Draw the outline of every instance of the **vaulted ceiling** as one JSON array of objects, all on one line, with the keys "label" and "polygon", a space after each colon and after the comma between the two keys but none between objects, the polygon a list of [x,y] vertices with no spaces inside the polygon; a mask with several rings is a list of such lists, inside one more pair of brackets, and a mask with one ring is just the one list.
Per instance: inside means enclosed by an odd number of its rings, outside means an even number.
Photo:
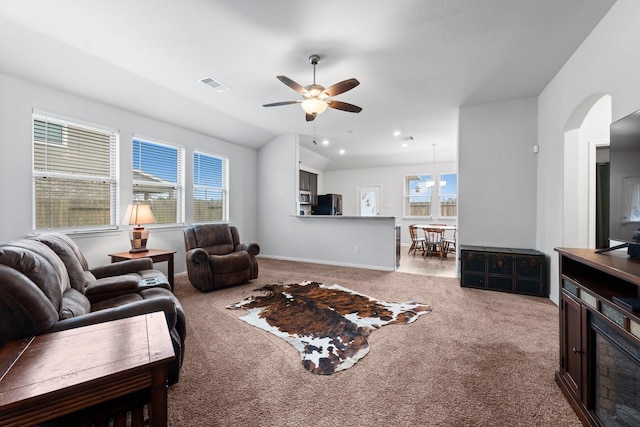
[{"label": "vaulted ceiling", "polygon": [[[458,108],[538,95],[615,2],[611,0],[138,0],[0,0],[0,73],[12,75],[256,149],[280,134],[300,133],[302,145],[330,159],[328,169],[431,162],[435,143],[438,161],[456,159]],[[329,109],[308,123],[299,105],[264,108],[265,103],[300,99],[300,95],[275,78],[282,74],[304,86],[313,82],[313,70],[308,58],[315,53],[321,58],[316,70],[316,83],[326,86],[355,76],[361,85],[335,98],[364,108],[359,114]],[[231,88],[219,93],[199,81],[208,76]]]}]

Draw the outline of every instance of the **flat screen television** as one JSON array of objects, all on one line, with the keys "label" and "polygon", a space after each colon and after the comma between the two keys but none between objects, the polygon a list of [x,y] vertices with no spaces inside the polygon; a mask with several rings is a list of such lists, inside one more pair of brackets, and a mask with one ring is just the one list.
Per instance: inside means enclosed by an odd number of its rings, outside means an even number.
[{"label": "flat screen television", "polygon": [[634,242],[640,242],[640,110],[639,110],[610,124],[610,184],[609,207],[609,230],[610,246],[614,247],[618,243],[624,244]]}]

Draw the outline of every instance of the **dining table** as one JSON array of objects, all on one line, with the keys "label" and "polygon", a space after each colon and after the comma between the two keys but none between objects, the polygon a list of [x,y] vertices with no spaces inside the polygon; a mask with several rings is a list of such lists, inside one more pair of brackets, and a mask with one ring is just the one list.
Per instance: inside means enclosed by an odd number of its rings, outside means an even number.
[{"label": "dining table", "polygon": [[[444,232],[450,230],[457,230],[457,226],[453,225],[447,225],[425,224],[416,224],[415,227],[425,230],[430,229],[441,230],[444,238]],[[442,253],[442,257],[446,257],[448,252],[448,243],[446,248],[441,247]],[[423,256],[431,256],[426,251]]]},{"label": "dining table", "polygon": [[416,224],[415,227],[423,229],[428,229],[426,228],[433,229],[440,229],[444,231],[449,230],[456,230],[458,226],[452,225],[442,225],[420,224]]}]

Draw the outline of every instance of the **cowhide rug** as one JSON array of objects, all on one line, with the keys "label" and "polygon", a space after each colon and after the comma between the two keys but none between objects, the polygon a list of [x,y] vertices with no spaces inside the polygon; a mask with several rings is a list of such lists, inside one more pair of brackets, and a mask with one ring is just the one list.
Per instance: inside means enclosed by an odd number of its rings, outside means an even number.
[{"label": "cowhide rug", "polygon": [[329,286],[315,282],[306,281],[299,284],[270,284],[255,290],[266,294],[259,296],[251,296],[240,302],[226,306],[230,309],[244,309],[249,312],[240,318],[246,322],[269,332],[289,342],[301,353],[302,363],[307,370],[317,374],[329,375],[352,366],[369,352],[368,336],[376,329],[385,325],[397,323],[411,323],[424,314],[431,312],[431,306],[411,301],[403,303],[391,303],[377,300],[336,284]]}]

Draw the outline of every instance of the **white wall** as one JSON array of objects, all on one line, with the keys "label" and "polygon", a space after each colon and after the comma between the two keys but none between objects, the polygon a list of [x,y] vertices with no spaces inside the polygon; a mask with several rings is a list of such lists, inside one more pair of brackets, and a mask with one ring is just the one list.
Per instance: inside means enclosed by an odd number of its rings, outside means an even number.
[{"label": "white wall", "polygon": [[[82,98],[0,74],[0,198],[3,204],[0,210],[0,243],[32,234],[32,132],[31,117],[34,109],[120,130],[120,205],[126,208],[132,197],[132,165],[131,136],[135,133],[181,145],[185,148],[185,157],[191,160],[194,148],[228,157],[230,165],[230,222],[238,226],[243,241],[257,241],[256,167],[258,155],[255,151],[175,126]],[[130,249],[127,225],[124,229],[111,232],[74,236],[92,267],[109,263],[108,253]],[[150,226],[150,247],[176,250],[175,263],[176,272],[186,271],[182,227],[160,228]],[[186,160],[185,186],[187,195],[191,195],[192,181],[192,163]],[[186,218],[191,218],[192,204],[187,198],[186,209]],[[158,268],[166,272],[165,264],[157,264]],[[117,216],[123,218],[124,211]]]},{"label": "white wall", "polygon": [[259,150],[258,163],[258,203],[260,215],[258,220],[259,240],[262,256],[274,258],[388,270],[393,270],[395,266],[395,234],[393,218],[379,219],[364,219],[305,217],[297,217],[297,206],[298,156],[299,144],[297,135],[283,135],[275,138]]},{"label": "white wall", "polygon": [[[380,215],[396,217],[396,223],[401,226],[401,241],[403,245],[410,245],[408,226],[413,223],[430,223],[435,221],[439,223],[456,224],[458,218],[451,218],[443,219],[438,217],[430,218],[403,217],[404,189],[404,180],[406,175],[413,175],[431,173],[434,167],[432,158],[426,159],[424,163],[412,165],[325,171],[324,176],[324,193],[343,194],[343,215],[357,215],[357,202],[356,187],[361,186],[381,186],[381,208]],[[435,174],[456,173],[456,164],[452,162],[436,162],[435,169]]]},{"label": "white wall", "polygon": [[537,102],[535,97],[462,108],[459,117],[459,216],[458,221],[460,245],[470,245],[534,249],[536,244],[536,170],[538,158],[533,146],[537,143]]},{"label": "white wall", "polygon": [[612,117],[614,121],[640,108],[640,33],[640,3],[636,0],[618,0],[600,23],[582,44],[540,95],[538,103],[538,142],[540,149],[538,160],[537,225],[538,229],[536,247],[551,257],[551,299],[557,303],[559,293],[558,258],[553,248],[563,246],[563,190],[564,140],[565,132],[580,127],[580,117],[575,117],[576,111],[584,111],[582,118],[586,116],[589,106],[582,105],[585,100],[598,99],[605,94],[611,95],[612,107]]},{"label": "white wall", "polygon": [[565,133],[564,149],[563,216],[563,245],[571,247],[588,247],[595,248],[595,171],[596,159],[595,146],[603,144],[608,146],[609,138],[609,126],[611,122],[611,96],[604,96],[596,102],[586,115],[580,127]]}]

